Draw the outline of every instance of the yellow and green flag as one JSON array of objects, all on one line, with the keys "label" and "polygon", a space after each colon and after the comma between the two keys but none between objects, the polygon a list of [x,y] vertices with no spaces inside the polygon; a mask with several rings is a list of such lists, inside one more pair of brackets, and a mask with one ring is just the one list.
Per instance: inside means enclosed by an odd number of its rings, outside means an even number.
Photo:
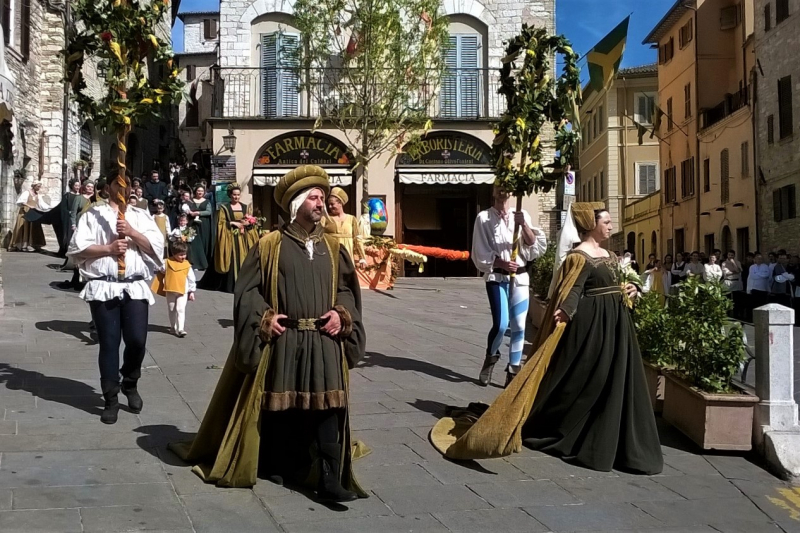
[{"label": "yellow and green flag", "polygon": [[628,16],[596,45],[587,55],[587,60],[590,79],[590,86],[595,90],[600,92],[607,88],[616,75],[619,69],[626,43],[630,16]]}]

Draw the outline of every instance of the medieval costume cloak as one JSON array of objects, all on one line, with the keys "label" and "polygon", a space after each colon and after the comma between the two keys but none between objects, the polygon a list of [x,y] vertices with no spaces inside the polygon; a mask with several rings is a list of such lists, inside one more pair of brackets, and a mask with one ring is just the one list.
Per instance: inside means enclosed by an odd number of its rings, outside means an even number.
[{"label": "medieval costume cloak", "polygon": [[198,270],[205,270],[208,268],[209,260],[213,256],[212,252],[213,246],[213,235],[211,225],[212,213],[210,202],[204,199],[199,201],[192,199],[190,205],[193,211],[198,211],[199,215],[190,222],[196,231],[196,236],[189,244],[188,258],[193,267]]},{"label": "medieval costume cloak", "polygon": [[39,194],[32,189],[27,191],[23,191],[17,199],[16,203],[18,210],[16,221],[12,234],[8,250],[19,249],[23,250],[29,247],[39,248],[44,247],[46,243],[42,227],[41,222],[37,221],[31,222],[26,219],[26,215],[29,211],[36,210],[39,205]]},{"label": "medieval costume cloak", "polygon": [[[339,241],[340,245],[346,249],[354,263],[365,259],[365,254],[361,229],[359,219],[352,215],[347,214],[341,219],[330,216],[323,219],[322,222],[325,231],[333,236]],[[349,198],[345,191],[336,186],[331,192],[331,196],[338,198],[343,206],[348,203]]]},{"label": "medieval costume cloak", "polygon": [[[170,446],[185,460],[195,464],[194,471],[206,481],[229,487],[247,487],[255,484],[260,462],[271,467],[287,458],[272,454],[276,449],[301,448],[291,459],[304,454],[307,462],[314,462],[314,453],[290,438],[299,427],[311,422],[314,414],[337,409],[343,413],[338,432],[342,453],[338,474],[341,485],[362,497],[367,497],[352,474],[351,461],[355,454],[350,441],[348,407],[348,372],[363,355],[366,341],[361,316],[360,291],[352,261],[335,239],[325,235],[319,225],[310,235],[294,222],[280,230],[264,236],[248,254],[240,270],[234,293],[234,343],[210,404],[195,440],[190,445],[180,444]],[[342,319],[342,331],[337,340],[321,333],[313,320],[335,309]],[[275,313],[287,315],[295,324],[274,340],[268,327]],[[314,469],[309,466],[307,482],[313,486]]]},{"label": "medieval costume cloak", "polygon": [[[432,431],[431,438],[437,448],[449,458],[461,460],[501,457],[519,451],[522,444],[595,470],[608,471],[614,468],[649,474],[661,473],[663,461],[659,440],[631,315],[623,300],[615,258],[595,258],[574,250],[567,255],[556,276],[550,302],[532,354],[518,375],[482,415],[442,419]],[[556,325],[553,315],[558,308],[564,310],[572,319],[566,324]]]},{"label": "medieval costume cloak", "polygon": [[241,210],[233,210],[229,202],[220,205],[217,215],[216,240],[214,251],[212,267],[204,275],[199,284],[199,288],[203,289],[229,293],[233,293],[235,284],[241,267],[250,249],[257,244],[259,238],[257,229],[251,226],[242,231],[231,227],[230,222],[242,220],[247,212],[247,204],[241,204]]}]

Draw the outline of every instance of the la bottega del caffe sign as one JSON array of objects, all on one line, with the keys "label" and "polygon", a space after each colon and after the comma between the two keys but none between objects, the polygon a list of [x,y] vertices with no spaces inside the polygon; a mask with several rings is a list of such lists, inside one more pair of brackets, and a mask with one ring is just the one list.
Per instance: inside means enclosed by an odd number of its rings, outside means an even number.
[{"label": "la bottega del caffe sign", "polygon": [[291,166],[310,164],[323,166],[338,165],[344,165],[351,166],[352,158],[343,144],[332,137],[306,131],[307,132],[294,132],[277,137],[263,147],[256,162],[256,166],[286,165]]}]

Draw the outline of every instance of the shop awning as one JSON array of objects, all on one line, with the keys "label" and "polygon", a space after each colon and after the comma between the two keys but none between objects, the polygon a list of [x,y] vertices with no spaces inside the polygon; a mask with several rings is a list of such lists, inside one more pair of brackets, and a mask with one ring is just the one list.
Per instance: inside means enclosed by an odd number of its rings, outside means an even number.
[{"label": "shop awning", "polygon": [[495,180],[495,174],[491,168],[479,168],[461,167],[457,168],[447,167],[440,167],[436,168],[397,168],[399,183],[410,184],[428,184],[432,185],[445,184],[460,184],[464,185],[479,184],[493,184]]},{"label": "shop awning", "polygon": [[[260,167],[253,168],[253,181],[255,186],[267,186],[272,187],[276,186],[281,177],[282,177],[291,170],[291,168],[277,167],[278,168]],[[352,171],[348,168],[325,168],[330,180],[332,186],[348,186],[352,184]]]}]

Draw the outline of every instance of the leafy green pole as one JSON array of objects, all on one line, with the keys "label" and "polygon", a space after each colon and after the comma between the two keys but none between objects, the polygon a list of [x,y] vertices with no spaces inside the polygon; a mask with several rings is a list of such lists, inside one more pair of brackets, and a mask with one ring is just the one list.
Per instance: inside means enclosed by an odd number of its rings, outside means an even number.
[{"label": "leafy green pole", "polygon": [[[65,74],[81,113],[92,120],[104,133],[116,135],[118,178],[119,187],[125,188],[127,140],[133,126],[161,117],[162,110],[168,112],[171,104],[180,102],[184,83],[178,78],[178,71],[173,64],[173,53],[170,43],[156,37],[156,28],[169,13],[169,0],[155,0],[148,2],[141,0],[75,0],[72,5],[76,22],[70,31],[66,48],[63,52],[66,61]],[[103,88],[100,98],[95,98],[84,77],[84,70],[89,64],[96,68],[101,64],[105,66],[105,73],[101,80]],[[164,65],[167,75],[160,80],[146,67],[149,58],[153,67]],[[124,221],[127,201],[121,191],[115,200],[119,207],[119,219]],[[118,258],[119,275],[124,278],[125,268],[124,255]]]},{"label": "leafy green pole", "polygon": [[[522,210],[522,198],[536,192],[549,192],[553,186],[568,169],[580,137],[578,107],[581,103],[580,72],[577,65],[578,57],[564,36],[550,36],[546,31],[524,24],[520,35],[508,41],[501,71],[501,87],[498,92],[506,97],[507,108],[495,130],[493,153],[495,164],[496,184],[517,197],[517,211]],[[556,133],[555,139],[558,156],[552,164],[542,165],[543,152],[541,142],[542,129],[546,123],[552,124]],[[558,53],[564,62],[561,74],[557,79],[550,78],[551,58]],[[512,261],[516,261],[520,228],[515,227]]]},{"label": "leafy green pole", "polygon": [[413,141],[432,127],[431,114],[445,66],[443,52],[448,46],[447,18],[441,13],[441,0],[297,0],[295,4],[295,22],[302,35],[303,44],[297,52],[296,66],[300,79],[305,80],[302,87],[319,106],[320,115],[315,128],[324,122],[342,132],[361,171],[363,194],[362,209],[366,211],[366,204],[369,194],[368,163],[388,150],[398,151],[405,143]]}]

